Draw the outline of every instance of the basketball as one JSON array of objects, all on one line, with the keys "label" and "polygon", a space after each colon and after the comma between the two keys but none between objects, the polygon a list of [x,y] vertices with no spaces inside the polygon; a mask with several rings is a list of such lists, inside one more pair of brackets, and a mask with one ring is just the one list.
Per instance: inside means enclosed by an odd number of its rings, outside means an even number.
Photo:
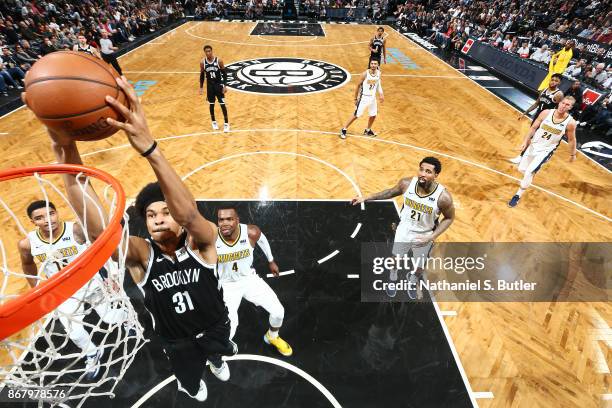
[{"label": "basketball", "polygon": [[107,94],[127,105],[127,96],[116,83],[115,78],[120,75],[110,66],[100,59],[83,53],[68,51],[49,53],[34,64],[25,78],[25,103],[46,126],[64,136],[81,141],[99,140],[110,136],[118,130],[107,123],[106,118],[112,118],[123,122],[122,116],[104,101]]}]

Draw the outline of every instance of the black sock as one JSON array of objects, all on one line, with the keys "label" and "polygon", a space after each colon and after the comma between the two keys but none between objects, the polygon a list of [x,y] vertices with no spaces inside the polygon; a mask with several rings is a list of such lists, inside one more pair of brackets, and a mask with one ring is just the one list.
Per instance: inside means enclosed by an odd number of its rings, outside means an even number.
[{"label": "black sock", "polygon": [[229,123],[228,120],[228,114],[227,109],[225,105],[226,104],[220,104],[223,114],[225,123]]},{"label": "black sock", "polygon": [[214,104],[209,104],[209,109],[212,122],[213,121],[215,121],[215,109]]}]

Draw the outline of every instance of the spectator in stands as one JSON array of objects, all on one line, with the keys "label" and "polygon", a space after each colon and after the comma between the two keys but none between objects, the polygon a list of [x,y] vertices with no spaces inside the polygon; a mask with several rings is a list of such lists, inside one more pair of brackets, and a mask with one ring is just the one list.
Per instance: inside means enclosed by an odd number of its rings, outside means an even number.
[{"label": "spectator in stands", "polygon": [[509,50],[512,45],[513,41],[510,35],[508,34],[507,33],[503,42],[502,49],[504,51],[509,51]]},{"label": "spectator in stands", "polygon": [[588,38],[594,34],[595,30],[595,25],[593,24],[591,24],[587,27],[589,28],[585,28],[576,36],[583,38]]},{"label": "spectator in stands", "polygon": [[26,72],[30,67],[31,65],[26,63],[22,64],[18,61],[14,55],[13,55],[8,47],[4,47],[2,50],[2,56],[0,57],[3,63],[9,68],[19,68],[22,72]]},{"label": "spectator in stands", "polygon": [[550,61],[551,57],[550,51],[548,50],[548,46],[544,44],[532,54],[530,58],[535,61],[537,62],[541,62],[546,64]]},{"label": "spectator in stands", "polygon": [[23,80],[25,76],[24,72],[18,67],[12,67],[7,66],[4,62],[0,61],[0,73],[3,77],[5,82],[10,86],[17,89],[22,89]]},{"label": "spectator in stands", "polygon": [[569,66],[564,72],[564,74],[569,76],[573,78],[580,78],[586,61],[584,59],[580,59],[574,64]]},{"label": "spectator in stands", "polygon": [[36,52],[32,49],[30,44],[29,41],[25,40],[21,40],[21,47],[23,48],[23,52],[29,56],[29,57],[37,59],[41,58],[42,56],[41,54]]},{"label": "spectator in stands", "polygon": [[527,42],[523,42],[521,47],[517,50],[517,55],[518,53],[521,58],[528,58],[530,53],[530,49],[528,44]]},{"label": "spectator in stands", "polygon": [[53,52],[57,51],[56,47],[52,42],[50,38],[46,37],[43,42],[43,43],[40,48],[43,56]]},{"label": "spectator in stands", "polygon": [[579,121],[580,113],[582,108],[583,100],[583,90],[581,86],[581,82],[579,80],[575,80],[572,84],[570,88],[563,94],[566,96],[572,96],[576,101],[570,113],[574,118],[578,123]]},{"label": "spectator in stands", "polygon": [[31,56],[27,53],[25,51],[21,45],[16,45],[15,48],[15,57],[19,64],[22,65],[28,65],[30,66],[36,62],[38,58],[36,58]]},{"label": "spectator in stands", "polygon": [[113,45],[112,41],[109,37],[108,32],[102,30],[101,34],[102,38],[100,40],[100,48],[101,55],[103,60],[109,64],[111,64],[120,75],[123,75],[121,68],[114,54],[118,49],[117,47]]}]

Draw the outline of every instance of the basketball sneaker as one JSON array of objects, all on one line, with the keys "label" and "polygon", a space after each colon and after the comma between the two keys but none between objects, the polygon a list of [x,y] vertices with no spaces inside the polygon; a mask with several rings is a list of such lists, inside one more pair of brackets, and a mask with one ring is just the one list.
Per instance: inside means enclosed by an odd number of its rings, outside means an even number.
[{"label": "basketball sneaker", "polygon": [[226,133],[230,131],[230,124],[228,123],[224,123],[223,133],[224,132]]},{"label": "basketball sneaker", "polygon": [[103,351],[100,349],[98,349],[95,354],[88,356],[86,360],[85,375],[85,379],[88,381],[92,381],[96,379],[99,373],[100,369],[100,358],[102,357]]},{"label": "basketball sneaker", "polygon": [[284,356],[291,356],[293,352],[291,346],[279,336],[272,338],[269,334],[268,330],[264,336],[265,343],[272,345]]},{"label": "basketball sneaker", "polygon": [[218,368],[213,365],[209,360],[209,366],[212,373],[221,381],[228,381],[230,377],[230,371],[227,362],[223,361],[221,366]]},{"label": "basketball sneaker", "polygon": [[377,135],[370,129],[365,129],[363,134],[370,137],[376,137]]},{"label": "basketball sneaker", "polygon": [[[392,288],[388,285],[386,289],[386,292],[389,297],[393,298],[396,294],[396,289],[394,284],[393,288]],[[390,275],[389,280],[391,282],[396,282],[398,277],[397,270],[394,269],[390,271]]]},{"label": "basketball sneaker", "polygon": [[413,300],[417,299],[417,289],[419,281],[417,275],[410,272],[408,272],[406,276],[406,278],[408,281],[407,293],[409,298]]},{"label": "basketball sneaker", "polygon": [[216,121],[212,121],[212,129],[215,130],[219,130],[219,127]]},{"label": "basketball sneaker", "polygon": [[177,380],[178,386],[178,390],[183,392],[190,396],[190,397],[195,399],[198,401],[202,402],[206,400],[207,398],[207,388],[205,383],[201,378],[200,382],[200,386],[198,391],[195,395],[191,395],[187,390],[182,387],[181,383]]},{"label": "basketball sneaker", "polygon": [[522,158],[522,157],[520,154],[519,156],[509,159],[510,162],[514,164],[519,164]]},{"label": "basketball sneaker", "polygon": [[518,203],[520,199],[520,196],[518,195],[514,195],[510,200],[508,203],[508,206],[512,208],[516,206]]},{"label": "basketball sneaker", "polygon": [[343,128],[340,133],[340,135],[339,135],[341,139],[346,139],[347,135],[347,129],[345,128]]}]

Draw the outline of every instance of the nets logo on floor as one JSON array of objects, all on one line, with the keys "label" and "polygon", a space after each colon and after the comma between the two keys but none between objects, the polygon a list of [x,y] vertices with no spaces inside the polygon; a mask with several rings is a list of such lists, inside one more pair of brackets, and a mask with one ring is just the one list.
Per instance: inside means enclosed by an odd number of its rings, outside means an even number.
[{"label": "nets logo on floor", "polygon": [[265,58],[235,62],[226,66],[227,71],[227,86],[236,90],[245,92],[270,95],[289,95],[313,93],[326,91],[343,86],[350,78],[350,74],[343,68],[336,65],[321,61],[286,57],[278,57],[276,58]]}]

